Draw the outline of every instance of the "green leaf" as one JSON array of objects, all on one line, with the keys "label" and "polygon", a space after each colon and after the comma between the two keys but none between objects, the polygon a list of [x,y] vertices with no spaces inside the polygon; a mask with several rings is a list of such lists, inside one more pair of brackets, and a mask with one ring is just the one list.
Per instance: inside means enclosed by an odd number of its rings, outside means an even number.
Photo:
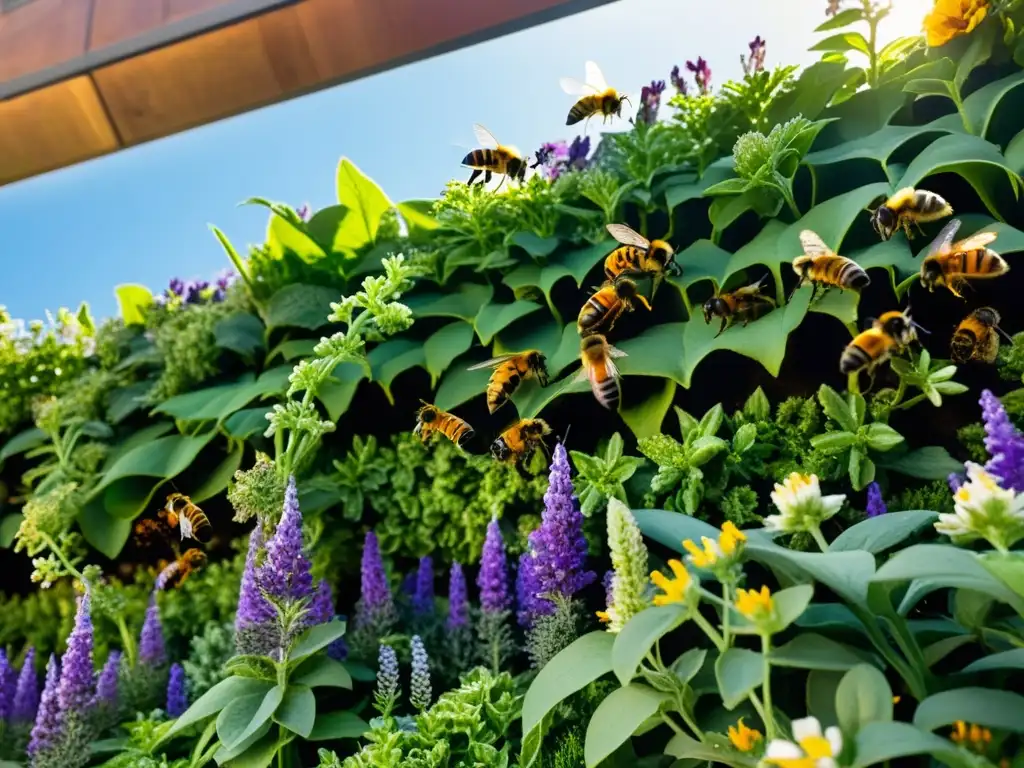
[{"label": "green leaf", "polygon": [[615,637],[611,652],[612,668],[621,685],[626,685],[634,678],[641,663],[656,641],[680,625],[686,620],[688,613],[681,605],[668,605],[662,606],[650,607],[633,616]]},{"label": "green leaf", "polygon": [[273,715],[273,720],[282,726],[304,738],[308,738],[314,726],[316,715],[316,700],[312,690],[304,685],[289,683],[285,694],[278,708]]},{"label": "green leaf", "polygon": [[874,573],[875,564],[873,556],[863,551],[827,553],[809,553],[793,551],[766,541],[750,538],[745,550],[750,558],[769,566],[791,571],[796,569],[824,585],[854,605],[866,605],[869,582]]},{"label": "green leaf", "polygon": [[958,92],[961,91],[969,76],[974,69],[988,61],[992,53],[992,49],[995,38],[996,27],[991,24],[981,26],[976,32],[969,37],[970,42],[965,51],[959,60],[954,80],[954,84]]},{"label": "green leaf", "polygon": [[421,367],[425,365],[424,343],[410,338],[399,337],[387,340],[375,346],[367,355],[367,360],[371,367],[372,379],[382,387],[389,400],[393,401],[391,394],[391,385],[399,375],[415,367]]},{"label": "green leaf", "polygon": [[669,699],[668,695],[639,684],[632,683],[614,691],[599,704],[588,724],[585,741],[584,755],[587,768],[597,766],[630,738],[646,720],[656,714],[663,703]]},{"label": "green leaf", "polygon": [[236,471],[240,468],[244,452],[244,445],[238,445],[226,455],[224,459],[217,465],[203,483],[190,495],[193,502],[199,504],[213,497],[226,490]]},{"label": "green leaf", "polygon": [[707,187],[704,191],[703,196],[710,197],[723,195],[728,196],[735,195],[739,195],[747,189],[748,183],[745,179],[739,178],[729,178]]},{"label": "green leaf", "polygon": [[904,442],[904,437],[891,427],[883,423],[873,423],[864,427],[864,436],[870,449],[881,452],[885,452]]},{"label": "green leaf", "polygon": [[920,96],[943,96],[949,98],[953,98],[953,84],[945,80],[933,78],[917,78],[905,83],[903,90],[906,92],[916,94]]},{"label": "green leaf", "polygon": [[254,380],[253,375],[248,372],[232,383],[198,390],[173,397],[156,406],[153,410],[157,413],[165,413],[180,421],[221,421],[250,403],[254,399],[268,395],[282,394],[287,390],[289,377],[293,367],[285,365],[266,370]]},{"label": "green leaf", "polygon": [[672,404],[677,385],[674,381],[665,380],[660,391],[654,393],[643,401],[626,406],[620,406],[619,411],[620,416],[633,433],[635,437],[639,439],[661,433],[661,426],[668,411]]},{"label": "green leaf", "polygon": [[746,649],[733,647],[728,649],[717,658],[714,665],[715,675],[723,705],[727,709],[732,710],[752,692],[764,683],[764,660],[762,654]]},{"label": "green leaf", "polygon": [[878,465],[886,469],[917,478],[934,480],[947,478],[949,474],[963,472],[963,463],[958,461],[951,457],[945,448],[937,446],[928,446],[895,456],[888,455],[878,458]]},{"label": "green leaf", "polygon": [[432,213],[435,201],[428,199],[410,200],[398,203],[395,206],[409,228],[411,234],[418,230],[426,234],[440,226],[439,222],[433,217]]},{"label": "green leaf", "polygon": [[835,390],[827,385],[822,384],[818,390],[817,397],[827,416],[841,426],[843,430],[852,433],[856,432],[860,425],[846,402]]},{"label": "green leaf", "polygon": [[284,692],[281,686],[276,685],[264,694],[255,694],[234,699],[220,712],[217,721],[217,734],[224,747],[229,749],[243,742],[257,732],[259,728],[269,721],[283,700]]},{"label": "green leaf", "polygon": [[755,442],[757,435],[757,425],[750,423],[742,425],[733,436],[732,447],[733,452],[737,454],[741,454],[747,451]]},{"label": "green leaf", "polygon": [[771,414],[771,404],[760,385],[755,390],[745,402],[742,410],[744,415],[753,421],[765,421],[769,419]]},{"label": "green leaf", "polygon": [[814,32],[824,32],[845,27],[864,19],[864,12],[862,8],[848,8],[838,12],[814,29]]},{"label": "green leaf", "polygon": [[436,317],[454,317],[472,324],[483,307],[489,303],[493,294],[493,286],[465,282],[449,292],[415,292],[408,296],[403,296],[403,303],[411,309],[415,318]]},{"label": "green leaf", "polygon": [[967,116],[975,136],[987,136],[994,116],[1001,102],[1006,96],[1024,83],[1024,72],[1017,72],[1002,79],[987,84],[973,93],[964,100],[964,112]]},{"label": "green leaf", "polygon": [[971,663],[962,670],[962,674],[972,674],[996,670],[1024,670],[1024,648],[1015,648],[1010,650],[992,654]]},{"label": "green leaf", "polygon": [[328,324],[328,316],[331,312],[330,303],[339,301],[341,297],[337,290],[326,286],[293,283],[284,286],[274,293],[267,304],[266,317],[268,330],[284,327],[296,327],[315,330]]},{"label": "green leaf", "polygon": [[867,55],[871,55],[871,49],[867,41],[860,32],[850,31],[831,36],[817,43],[807,50],[813,51],[836,52],[857,51]]},{"label": "green leaf", "polygon": [[857,442],[857,436],[851,432],[841,431],[843,432],[829,432],[817,435],[811,438],[811,445],[814,449],[830,454],[838,454],[844,452]]},{"label": "green leaf", "polygon": [[277,740],[276,734],[270,734],[271,723],[269,721],[262,726],[250,737],[240,744],[231,749],[219,748],[213,755],[215,762],[228,768],[270,768],[281,748]]},{"label": "green leaf", "polygon": [[861,664],[853,668],[843,677],[836,692],[835,704],[840,726],[845,733],[856,733],[870,723],[893,721],[893,693],[884,675],[876,668],[865,664]]},{"label": "green leaf", "polygon": [[348,213],[348,209],[340,205],[332,205],[316,211],[304,225],[305,232],[319,247],[325,253],[330,253],[345,259],[351,259],[356,255],[352,250],[339,246],[335,248],[335,238],[341,223]]},{"label": "green leaf", "polygon": [[864,663],[864,658],[850,647],[822,635],[811,633],[801,633],[789,642],[771,651],[770,658],[772,665],[777,666],[816,670],[843,671]]},{"label": "green leaf", "polygon": [[338,365],[334,370],[331,378],[321,384],[316,396],[327,410],[328,416],[331,420],[337,422],[347,410],[357,390],[359,383],[366,378],[366,372],[361,364],[353,362],[346,362]]},{"label": "green leaf", "polygon": [[698,542],[703,536],[717,541],[721,534],[719,529],[697,518],[663,510],[640,509],[631,511],[644,535],[677,552],[681,552],[681,541],[688,539]]},{"label": "green leaf", "polygon": [[20,454],[42,445],[46,443],[48,439],[46,433],[42,430],[36,427],[32,427],[19,433],[6,442],[0,450],[0,466],[7,459],[14,455]]},{"label": "green leaf", "polygon": [[980,556],[979,560],[984,568],[1019,597],[1024,599],[1024,555],[1016,552],[1006,553],[990,552]]},{"label": "green leaf", "polygon": [[127,542],[132,530],[132,519],[114,517],[105,509],[102,497],[97,497],[87,502],[77,517],[78,524],[83,536],[92,547],[111,559],[116,559]]},{"label": "green leaf", "polygon": [[713,436],[704,436],[695,440],[689,450],[689,464],[693,467],[698,467],[702,466],[719,454],[728,449],[728,443],[721,438]]},{"label": "green leaf", "polygon": [[546,259],[557,249],[560,241],[555,237],[542,237],[531,231],[525,230],[514,233],[509,242],[523,249],[532,257],[536,259]]},{"label": "green leaf", "polygon": [[856,760],[852,763],[852,768],[863,768],[884,764],[891,760],[912,755],[929,754],[941,760],[943,764],[962,768],[965,764],[962,755],[957,747],[947,740],[903,722],[876,722],[868,724],[856,734]]},{"label": "green leaf", "polygon": [[340,161],[337,173],[337,186],[338,202],[347,208],[348,212],[342,221],[335,238],[335,244],[355,251],[376,240],[382,215],[394,206],[378,185],[345,156]]},{"label": "green leaf", "polygon": [[1024,734],[1024,696],[1006,690],[975,687],[964,687],[933,694],[920,703],[914,715],[914,725],[925,730],[933,730],[939,727],[950,725],[960,720],[992,729],[1006,730]]},{"label": "green leaf", "polygon": [[244,409],[236,412],[224,420],[224,429],[227,435],[238,440],[246,440],[254,435],[264,433],[269,425],[266,416],[270,409],[266,406]]},{"label": "green leaf", "polygon": [[814,586],[807,584],[803,584],[780,590],[772,595],[778,621],[777,630],[781,632],[800,617],[810,603],[814,592]]},{"label": "green leaf", "polygon": [[353,686],[353,677],[345,665],[325,655],[316,655],[308,658],[297,668],[290,678],[290,683],[297,683],[311,688],[322,687],[337,687],[351,690]]},{"label": "green leaf", "polygon": [[531,301],[517,300],[509,304],[500,304],[490,303],[480,309],[474,321],[474,327],[480,340],[483,345],[489,345],[495,335],[517,320],[540,309],[541,305]]},{"label": "green leaf", "polygon": [[123,284],[116,287],[114,292],[118,302],[121,318],[126,326],[145,324],[145,312],[153,303],[153,296],[149,289],[144,286],[135,284]]},{"label": "green leaf", "polygon": [[426,368],[431,375],[433,384],[436,385],[437,380],[441,375],[451,364],[453,360],[468,351],[473,342],[474,332],[472,325],[464,322],[453,322],[444,326],[430,336],[423,344]]},{"label": "green leaf", "polygon": [[263,696],[272,689],[272,685],[265,681],[242,677],[228,677],[215,685],[196,701],[175,722],[173,727],[162,736],[161,743],[165,742],[177,733],[219,712],[235,700],[251,696]]},{"label": "green leaf", "polygon": [[830,148],[809,153],[802,159],[805,164],[817,167],[858,159],[876,160],[885,167],[890,156],[907,143],[926,137],[935,138],[950,133],[950,131],[932,126],[887,125],[873,133],[842,143]]},{"label": "green leaf", "polygon": [[715,436],[719,430],[724,419],[724,410],[721,404],[716,404],[704,414],[697,426],[698,431],[702,438]]},{"label": "green leaf", "polygon": [[301,660],[326,647],[345,634],[346,626],[345,621],[335,619],[329,622],[312,627],[304,632],[297,640],[291,649],[288,656],[290,662]]},{"label": "green leaf", "polygon": [[304,230],[304,226],[273,212],[268,221],[266,237],[266,245],[270,257],[276,260],[284,259],[285,254],[292,253],[307,264],[314,264],[326,258],[327,255],[322,247]]},{"label": "green leaf", "polygon": [[595,631],[582,636],[560,652],[546,665],[542,668],[527,691],[523,702],[522,719],[524,736],[532,731],[553,708],[566,698],[612,670],[612,650],[615,636],[603,631]]},{"label": "green leaf", "polygon": [[938,663],[947,656],[965,645],[976,642],[976,638],[972,635],[966,634],[947,637],[923,648],[922,654],[926,666],[930,668]]},{"label": "green leaf", "polygon": [[106,417],[109,423],[115,425],[119,424],[130,415],[145,406],[145,397],[153,386],[150,382],[145,381],[125,387],[120,387],[112,391],[108,396],[107,401],[108,405]]},{"label": "green leaf", "polygon": [[861,521],[839,535],[830,545],[830,552],[843,551],[862,550],[875,554],[879,554],[900,544],[934,522],[938,517],[937,513],[924,510],[909,510],[890,513]]},{"label": "green leaf", "polygon": [[359,739],[366,733],[370,731],[370,726],[353,712],[347,711],[336,711],[318,714],[313,729],[308,738],[309,741],[325,741],[348,738]]},{"label": "green leaf", "polygon": [[21,513],[12,513],[4,516],[0,522],[0,547],[5,548],[10,548],[14,538],[24,518]]},{"label": "green leaf", "polygon": [[264,348],[264,326],[257,316],[249,313],[240,312],[228,316],[218,321],[214,328],[215,343],[219,347],[231,350],[244,357],[250,357],[260,350]]}]

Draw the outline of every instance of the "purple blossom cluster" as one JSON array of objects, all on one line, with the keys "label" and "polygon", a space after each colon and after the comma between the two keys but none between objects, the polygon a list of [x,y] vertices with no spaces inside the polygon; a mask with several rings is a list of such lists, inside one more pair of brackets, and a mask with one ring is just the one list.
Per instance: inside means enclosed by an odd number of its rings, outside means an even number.
[{"label": "purple blossom cluster", "polygon": [[34,721],[39,704],[40,698],[39,684],[35,668],[36,651],[34,647],[30,647],[26,653],[18,679],[9,715],[12,722],[19,723],[28,723]]},{"label": "purple blossom cluster", "polygon": [[365,538],[361,564],[361,594],[356,608],[355,623],[357,627],[369,627],[382,618],[390,618],[395,612],[393,597],[389,588],[376,534],[369,530]]},{"label": "purple blossom cluster", "polygon": [[480,605],[484,613],[497,614],[510,608],[510,598],[508,592],[508,570],[504,543],[497,520],[493,518],[488,525],[482,553],[481,564],[477,582],[480,592]]},{"label": "purple blossom cluster", "polygon": [[158,298],[160,303],[177,305],[182,304],[188,305],[212,302],[217,303],[223,301],[226,297],[228,289],[237,277],[232,270],[227,269],[220,272],[214,283],[204,280],[185,281],[177,277],[171,279],[164,294]]},{"label": "purple blossom cluster", "polygon": [[690,61],[685,62],[687,70],[693,73],[697,87],[701,95],[705,95],[710,94],[712,73],[707,61],[699,56],[696,62]]},{"label": "purple blossom cluster", "polygon": [[449,581],[449,609],[446,626],[449,631],[465,628],[469,626],[469,606],[466,579],[461,564],[454,562],[450,568]]},{"label": "purple blossom cluster", "polygon": [[117,705],[118,693],[118,678],[122,655],[120,651],[111,650],[97,681],[94,703],[98,706],[111,708]]},{"label": "purple blossom cluster", "polygon": [[17,672],[10,663],[4,650],[0,648],[0,719],[5,720],[9,717],[12,703],[17,682]]},{"label": "purple blossom cluster", "polygon": [[540,168],[543,176],[549,180],[555,180],[566,172],[585,169],[588,164],[588,157],[591,146],[589,137],[577,137],[570,143],[563,141],[543,144],[541,148],[535,153],[535,162],[531,167]]},{"label": "purple blossom cluster", "polygon": [[296,483],[294,477],[290,477],[286,488],[283,511],[274,535],[266,546],[266,558],[256,573],[256,581],[261,591],[273,601],[281,603],[311,598],[313,594],[313,581],[310,563],[304,552],[301,513],[299,507]]},{"label": "purple blossom cluster", "polygon": [[67,649],[62,659],[60,680],[57,692],[58,704],[61,712],[84,712],[90,704],[94,695],[93,638],[93,627],[91,615],[91,598],[87,593],[78,599],[78,605],[74,627],[67,641]]},{"label": "purple blossom cluster", "polygon": [[673,87],[679,95],[686,96],[688,93],[688,85],[685,79],[682,75],[679,66],[675,65],[671,71],[670,76],[670,81]]},{"label": "purple blossom cluster", "polygon": [[985,446],[991,458],[984,468],[1000,483],[1001,487],[1020,493],[1024,492],[1024,436],[1011,422],[1000,400],[990,390],[983,390],[980,401],[985,432]]},{"label": "purple blossom cluster", "polygon": [[434,577],[432,559],[429,555],[420,558],[416,578],[415,588],[412,598],[412,609],[415,616],[425,617],[434,613]]},{"label": "purple blossom cluster", "polygon": [[29,756],[33,757],[54,747],[60,738],[60,707],[58,699],[58,688],[60,680],[60,670],[58,660],[52,653],[47,665],[46,674],[43,690],[27,750]]},{"label": "purple blossom cluster", "polygon": [[868,485],[867,492],[866,517],[871,518],[877,517],[886,514],[888,510],[882,496],[880,487],[877,482],[873,482]]},{"label": "purple blossom cluster", "polygon": [[749,52],[749,58],[742,55],[740,57],[741,65],[745,75],[750,75],[759,72],[763,70],[766,53],[766,41],[758,35],[748,44]]},{"label": "purple blossom cluster", "polygon": [[187,710],[188,706],[186,688],[185,673],[182,665],[175,663],[171,665],[167,690],[165,712],[169,718],[178,718]]},{"label": "purple blossom cluster", "polygon": [[154,593],[150,598],[147,608],[139,640],[139,662],[148,667],[158,667],[167,663],[167,657],[160,616]]},{"label": "purple blossom cluster", "polygon": [[659,81],[652,81],[650,85],[642,87],[638,117],[638,121],[648,124],[652,124],[657,121],[658,113],[660,107],[661,97],[666,87],[666,83],[663,79]]}]

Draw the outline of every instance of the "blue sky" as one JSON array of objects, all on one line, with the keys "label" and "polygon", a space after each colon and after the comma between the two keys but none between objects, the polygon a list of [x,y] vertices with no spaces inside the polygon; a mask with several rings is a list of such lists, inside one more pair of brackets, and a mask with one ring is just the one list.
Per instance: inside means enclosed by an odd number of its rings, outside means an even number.
[{"label": "blue sky", "polygon": [[[529,152],[545,141],[572,137],[563,121],[573,100],[558,87],[561,75],[582,79],[584,60],[595,59],[612,85],[631,93],[653,78],[666,80],[671,67],[702,55],[711,63],[714,85],[741,75],[739,57],[755,34],[767,39],[767,64],[811,64],[818,56],[805,50],[818,39],[811,30],[824,19],[825,0],[713,0],[621,0],[595,10],[253,112],[15,184],[0,187],[1,262],[0,299],[15,317],[40,318],[46,310],[88,301],[99,318],[117,313],[113,285],[130,282],[161,290],[171,277],[209,277],[229,264],[206,225],[220,226],[240,250],[263,239],[267,219],[265,210],[236,204],[255,195],[298,205],[307,201],[316,209],[334,202],[336,162],[347,155],[395,200],[438,196],[447,179],[466,177],[458,161],[474,143],[472,123],[482,122],[502,141]],[[931,0],[901,0],[881,31],[883,39],[916,32]]]}]

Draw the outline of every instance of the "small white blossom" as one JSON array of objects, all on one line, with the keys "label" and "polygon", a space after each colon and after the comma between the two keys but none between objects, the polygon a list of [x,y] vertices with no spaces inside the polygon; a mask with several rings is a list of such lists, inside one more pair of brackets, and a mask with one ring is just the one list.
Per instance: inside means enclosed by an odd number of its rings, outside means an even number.
[{"label": "small white blossom", "polygon": [[842,506],[846,497],[842,494],[822,496],[818,477],[794,472],[788,476],[782,484],[776,484],[770,498],[781,513],[764,518],[764,529],[790,533],[809,530],[817,527],[824,521],[836,514]]},{"label": "small white blossom", "polygon": [[781,739],[774,739],[767,745],[762,764],[782,768],[837,768],[838,764],[836,759],[842,750],[842,734],[839,728],[832,726],[826,729],[823,734],[820,722],[814,716],[792,721],[792,733],[796,743]]},{"label": "small white blossom", "polygon": [[966,462],[968,480],[954,493],[954,513],[942,513],[934,526],[937,532],[949,536],[956,544],[965,543],[984,538],[999,550],[1006,551],[1024,536],[1024,493],[1016,494],[1011,490],[1002,488],[984,468],[972,462]]}]

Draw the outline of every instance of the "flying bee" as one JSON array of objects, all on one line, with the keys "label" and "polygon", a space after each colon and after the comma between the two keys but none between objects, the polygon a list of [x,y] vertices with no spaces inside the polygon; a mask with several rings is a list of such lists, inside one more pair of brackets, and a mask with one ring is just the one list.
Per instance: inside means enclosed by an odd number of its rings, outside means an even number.
[{"label": "flying bee", "polygon": [[186,495],[179,493],[171,493],[167,498],[165,506],[158,512],[158,517],[165,520],[171,529],[179,528],[182,541],[190,538],[202,543],[208,543],[212,532],[212,526],[206,514]]},{"label": "flying bee", "polygon": [[651,294],[652,299],[658,286],[666,274],[675,275],[682,275],[682,268],[676,263],[674,250],[668,242],[661,240],[650,241],[624,224],[608,224],[606,229],[622,245],[607,256],[604,263],[604,271],[608,280],[614,280],[620,276],[653,275],[653,281]]},{"label": "flying bee", "polygon": [[627,277],[620,277],[615,280],[606,282],[602,287],[589,297],[578,315],[577,325],[579,336],[586,336],[594,333],[610,331],[620,316],[626,311],[634,311],[634,302],[638,301],[648,310],[653,309],[646,297],[639,293],[636,283]]},{"label": "flying bee", "polygon": [[872,210],[871,225],[883,240],[889,240],[898,229],[903,229],[908,240],[913,238],[910,228],[912,222],[921,233],[920,223],[933,222],[951,215],[954,211],[947,201],[933,192],[906,187],[898,191],[879,205],[876,209]]},{"label": "flying bee", "polygon": [[416,411],[417,423],[412,433],[420,436],[422,442],[426,443],[433,432],[438,432],[461,448],[474,434],[473,428],[464,420],[421,400],[423,406]]},{"label": "flying bee", "polygon": [[482,183],[489,183],[494,173],[503,177],[499,189],[506,179],[511,178],[524,181],[528,163],[514,147],[500,145],[490,132],[480,124],[474,124],[474,130],[477,140],[483,146],[469,152],[462,161],[462,165],[474,169],[466,185],[471,185],[478,176],[483,173]]},{"label": "flying bee", "polygon": [[609,344],[604,336],[599,334],[593,334],[581,338],[581,358],[582,366],[573,381],[589,380],[593,394],[601,405],[613,411],[620,398],[619,373],[612,359],[627,356],[622,352]]},{"label": "flying bee", "polygon": [[504,355],[470,366],[468,370],[476,370],[488,367],[494,368],[487,387],[487,401],[489,412],[492,414],[509,400],[522,382],[531,378],[536,378],[541,387],[546,387],[549,382],[545,356],[539,351],[531,350],[526,352]]},{"label": "flying bee", "polygon": [[565,125],[572,125],[598,114],[602,115],[603,122],[607,122],[610,117],[617,116],[621,118],[622,104],[630,102],[627,96],[608,86],[598,65],[591,60],[585,63],[586,80],[585,84],[573,78],[561,78],[560,85],[565,93],[580,97],[570,110]]},{"label": "flying bee", "polygon": [[845,347],[840,360],[840,372],[847,375],[866,369],[869,375],[873,376],[876,368],[891,357],[894,352],[901,352],[917,339],[916,331],[918,327],[911,318],[908,310],[903,312],[897,311],[886,312],[873,322],[872,327],[860,333]]},{"label": "flying bee", "polygon": [[976,360],[991,364],[996,360],[1000,343],[1000,334],[1012,343],[1013,339],[998,326],[1001,321],[1000,314],[992,307],[983,307],[973,311],[960,322],[951,339],[951,359],[954,363],[961,364]]},{"label": "flying bee", "polygon": [[775,300],[759,292],[767,275],[755,283],[730,292],[722,293],[707,300],[702,307],[706,324],[710,324],[712,317],[716,316],[721,318],[720,328],[715,338],[721,335],[727,327],[738,321],[742,321],[742,326],[746,327],[749,322],[758,319],[776,307]]},{"label": "flying bee", "polygon": [[155,582],[155,589],[159,591],[180,586],[188,577],[192,573],[205,566],[208,557],[201,550],[193,548],[182,553],[179,557],[162,568]]},{"label": "flying bee", "polygon": [[518,465],[537,449],[544,447],[543,438],[552,431],[549,425],[542,419],[521,419],[503,432],[493,442],[490,447],[491,454],[496,460],[504,462],[513,462]]},{"label": "flying bee", "polygon": [[804,284],[809,282],[813,286],[811,300],[813,301],[819,286],[823,286],[826,293],[832,286],[844,290],[860,291],[871,282],[865,270],[852,260],[834,253],[817,234],[810,230],[802,230],[799,235],[804,254],[795,258],[792,264],[799,279],[790,297]]},{"label": "flying bee", "polygon": [[953,244],[953,239],[961,224],[960,220],[954,219],[945,226],[927,250],[927,254],[921,265],[920,283],[932,293],[937,286],[946,286],[956,297],[963,298],[960,291],[972,279],[990,279],[1006,274],[1010,268],[1006,261],[997,253],[986,246],[998,238],[995,232],[981,232]]}]

